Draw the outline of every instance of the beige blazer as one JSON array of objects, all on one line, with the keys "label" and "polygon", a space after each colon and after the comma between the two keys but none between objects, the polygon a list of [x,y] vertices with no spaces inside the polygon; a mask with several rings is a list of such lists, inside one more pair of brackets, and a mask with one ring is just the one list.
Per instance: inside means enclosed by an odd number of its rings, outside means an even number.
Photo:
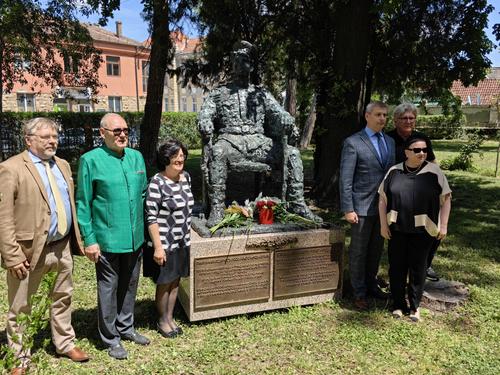
[{"label": "beige blazer", "polygon": [[[0,163],[0,251],[2,259],[2,266],[6,268],[12,267],[26,260],[30,262],[31,270],[35,267],[45,245],[50,225],[50,209],[48,196],[41,178],[36,167],[29,156],[28,151],[25,151]],[[83,254],[83,249],[79,229],[77,224],[74,195],[74,186],[70,166],[65,160],[55,157],[55,161],[62,173],[68,185],[71,205],[73,223],[70,232],[70,246],[73,254]]]}]

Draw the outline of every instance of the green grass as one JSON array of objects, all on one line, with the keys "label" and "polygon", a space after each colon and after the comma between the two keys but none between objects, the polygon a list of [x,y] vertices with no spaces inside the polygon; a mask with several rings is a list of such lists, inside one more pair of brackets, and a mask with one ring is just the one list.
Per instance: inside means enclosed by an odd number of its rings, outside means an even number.
[{"label": "green grass", "polygon": [[[43,374],[451,374],[498,374],[500,367],[500,235],[500,180],[468,172],[447,172],[453,194],[453,204],[448,237],[440,248],[434,264],[437,271],[446,278],[467,283],[471,293],[470,300],[457,310],[441,315],[424,309],[424,321],[420,324],[413,324],[406,320],[398,321],[391,318],[385,306],[379,306],[373,311],[361,313],[353,310],[349,301],[334,301],[318,305],[245,315],[190,324],[180,310],[175,313],[185,332],[185,336],[171,340],[162,338],[155,330],[156,314],[153,302],[154,286],[149,279],[141,278],[136,305],[136,328],[153,340],[150,346],[143,348],[125,341],[130,358],[126,361],[112,360],[101,346],[97,333],[95,273],[93,265],[82,257],[75,258],[73,321],[79,345],[89,352],[93,360],[85,364],[74,364],[68,360],[55,358],[54,348],[40,349],[42,339],[50,337],[49,329],[41,333],[35,349],[36,373]],[[457,149],[456,143],[435,141],[438,160]],[[0,319],[4,324],[7,305],[5,291],[0,298]],[[187,170],[196,168],[197,152],[191,152]],[[495,145],[485,144],[492,149],[485,156],[489,161]]]},{"label": "green grass", "polygon": [[[497,154],[497,150],[499,145],[499,141],[485,141],[480,148],[482,154],[474,154],[473,163],[475,168],[474,172],[480,175],[494,177],[495,175],[495,170]],[[433,146],[436,150],[436,156],[438,161],[441,161],[445,159],[450,159],[459,154],[460,145],[464,144],[467,141],[461,140],[432,140]],[[498,177],[500,175],[500,163],[499,165]]]}]

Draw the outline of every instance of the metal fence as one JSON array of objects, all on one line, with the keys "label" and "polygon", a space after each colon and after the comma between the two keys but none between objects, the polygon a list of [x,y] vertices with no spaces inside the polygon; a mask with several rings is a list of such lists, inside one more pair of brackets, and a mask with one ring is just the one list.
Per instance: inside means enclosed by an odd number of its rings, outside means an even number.
[{"label": "metal fence", "polygon": [[[102,138],[99,132],[99,128],[88,127],[79,127],[64,129],[59,132],[59,141],[57,155],[65,159],[71,160],[78,159],[81,154],[94,148],[99,147],[102,143]],[[8,158],[23,151],[26,147],[24,142],[21,121],[5,122],[0,123],[0,162]],[[129,136],[129,146],[135,148],[139,146],[139,129],[131,126]]]}]

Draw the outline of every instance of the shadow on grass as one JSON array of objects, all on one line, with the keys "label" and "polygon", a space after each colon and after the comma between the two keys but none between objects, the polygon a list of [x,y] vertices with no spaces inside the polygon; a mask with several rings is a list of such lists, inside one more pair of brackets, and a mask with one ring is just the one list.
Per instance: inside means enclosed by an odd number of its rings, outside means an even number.
[{"label": "shadow on grass", "polygon": [[472,247],[477,251],[478,255],[496,262],[500,262],[499,239],[500,215],[500,187],[496,181],[482,178],[467,177],[449,174],[448,178],[453,191],[452,210],[449,225],[449,234],[453,235],[455,244],[459,246]]}]

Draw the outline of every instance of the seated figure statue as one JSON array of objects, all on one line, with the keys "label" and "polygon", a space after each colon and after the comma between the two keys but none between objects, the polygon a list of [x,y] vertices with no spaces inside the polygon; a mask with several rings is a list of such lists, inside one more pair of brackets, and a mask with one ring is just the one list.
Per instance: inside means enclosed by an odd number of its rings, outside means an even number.
[{"label": "seated figure statue", "polygon": [[[243,40],[236,44],[232,54],[233,72],[231,81],[212,90],[204,101],[199,114],[198,125],[204,144],[202,167],[210,205],[210,212],[207,224],[210,227],[218,223],[224,215],[226,184],[228,169],[233,165],[248,165],[250,171],[252,165],[268,165],[270,169],[280,169],[280,163],[284,172],[283,181],[286,199],[290,211],[312,220],[321,221],[310,210],[305,203],[303,193],[303,164],[297,147],[290,146],[298,139],[298,132],[293,118],[275,99],[268,91],[261,87],[250,83],[250,75],[252,68],[253,45]],[[288,144],[283,145],[283,140],[287,140]]]}]

